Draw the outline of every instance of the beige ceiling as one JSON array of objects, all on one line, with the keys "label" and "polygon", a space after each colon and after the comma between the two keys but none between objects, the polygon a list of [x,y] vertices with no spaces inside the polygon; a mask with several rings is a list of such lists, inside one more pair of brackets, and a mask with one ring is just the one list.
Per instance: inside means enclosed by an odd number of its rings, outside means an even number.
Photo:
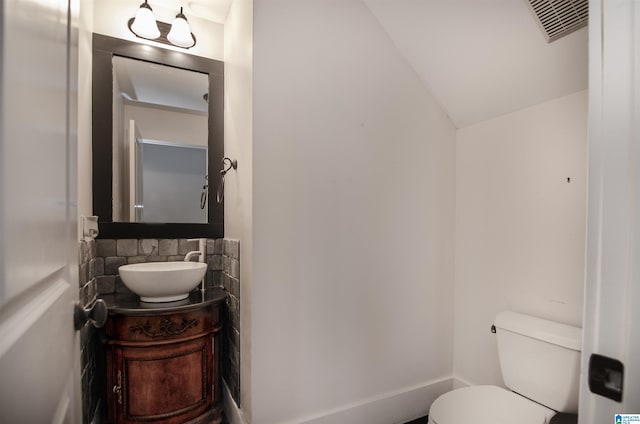
[{"label": "beige ceiling", "polygon": [[555,42],[547,43],[524,0],[363,0],[408,62],[415,70],[425,85],[447,111],[454,124],[460,128],[507,113],[582,90],[587,89],[587,28],[583,28]]},{"label": "beige ceiling", "polygon": [[208,104],[203,94],[208,93],[209,80],[206,74],[124,57],[114,56],[112,61],[114,75],[117,80],[120,91],[129,100],[154,105],[159,105],[208,113]]}]

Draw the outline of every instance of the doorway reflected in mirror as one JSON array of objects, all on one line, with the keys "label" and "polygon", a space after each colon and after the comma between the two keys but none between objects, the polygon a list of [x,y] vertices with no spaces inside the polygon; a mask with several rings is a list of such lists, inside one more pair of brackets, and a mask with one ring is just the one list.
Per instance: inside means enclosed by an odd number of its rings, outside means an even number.
[{"label": "doorway reflected in mirror", "polygon": [[119,56],[113,56],[113,139],[112,206],[114,222],[160,223],[164,222],[185,223],[207,223],[208,205],[201,202],[201,195],[207,179],[208,137],[208,75],[201,73]]}]

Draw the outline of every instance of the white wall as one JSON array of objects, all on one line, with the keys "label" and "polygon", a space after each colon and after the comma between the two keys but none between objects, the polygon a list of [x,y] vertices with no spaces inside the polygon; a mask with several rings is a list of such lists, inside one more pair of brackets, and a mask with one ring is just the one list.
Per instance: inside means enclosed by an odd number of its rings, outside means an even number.
[{"label": "white wall", "polygon": [[584,275],[587,137],[587,92],[582,91],[577,93],[458,130],[457,135],[456,162],[455,280],[454,375],[459,381],[474,384],[502,384],[494,336],[489,330],[497,313],[509,309],[573,325],[580,326],[582,321]]},{"label": "white wall", "polygon": [[251,422],[251,355],[251,313],[253,270],[252,225],[252,181],[253,173],[252,150],[252,89],[253,55],[253,0],[234,0],[231,6],[224,26],[225,96],[224,108],[225,112],[225,155],[238,161],[238,168],[225,176],[225,237],[240,240],[240,328],[240,358],[240,406],[242,413],[238,413],[236,405],[229,404],[228,408],[230,423],[235,424],[244,418],[247,422]]},{"label": "white wall", "polygon": [[78,144],[77,160],[78,174],[77,188],[78,210],[78,237],[82,239],[82,223],[80,216],[93,216],[92,181],[92,120],[91,116],[92,106],[92,43],[93,21],[93,0],[86,0],[78,3],[80,7],[79,18],[78,63],[78,132],[77,136]]},{"label": "white wall", "polygon": [[364,4],[356,0],[263,0],[254,3],[253,124],[253,276],[250,305],[243,300],[242,308],[251,308],[251,348],[252,422],[262,424],[294,422],[334,423],[341,422],[391,423],[424,415],[433,397],[451,387],[452,364],[454,183],[455,175],[455,128],[396,49]]},{"label": "white wall", "polygon": [[[151,105],[135,104],[124,103],[124,117],[123,121],[127,126],[130,119],[136,120],[136,130],[138,130],[141,138],[160,141],[165,141],[178,144],[184,144],[204,146],[208,146],[208,119],[207,114],[183,112],[176,109],[160,107],[155,107]],[[219,164],[216,164],[213,169],[217,170]],[[119,131],[123,131],[122,126]]]}]

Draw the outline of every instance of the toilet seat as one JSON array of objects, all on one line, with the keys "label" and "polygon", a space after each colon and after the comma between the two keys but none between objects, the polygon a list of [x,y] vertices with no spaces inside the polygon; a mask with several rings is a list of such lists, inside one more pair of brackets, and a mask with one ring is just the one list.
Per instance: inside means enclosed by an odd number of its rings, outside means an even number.
[{"label": "toilet seat", "polygon": [[470,386],[445,393],[435,400],[429,410],[429,424],[460,424],[464,423],[485,424],[510,424],[514,423],[525,424],[547,424],[556,412],[508,390],[495,386]]}]

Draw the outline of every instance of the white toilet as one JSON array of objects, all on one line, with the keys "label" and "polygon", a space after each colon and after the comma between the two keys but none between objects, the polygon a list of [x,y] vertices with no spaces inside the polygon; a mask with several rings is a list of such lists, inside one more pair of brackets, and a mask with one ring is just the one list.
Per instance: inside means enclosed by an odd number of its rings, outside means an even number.
[{"label": "white toilet", "polygon": [[484,424],[547,424],[557,412],[577,413],[578,403],[582,329],[509,311],[497,315],[495,322],[499,360],[505,385],[512,391],[496,386],[472,386],[454,390],[442,395],[432,403],[429,413],[429,424],[461,424],[465,423]]}]

